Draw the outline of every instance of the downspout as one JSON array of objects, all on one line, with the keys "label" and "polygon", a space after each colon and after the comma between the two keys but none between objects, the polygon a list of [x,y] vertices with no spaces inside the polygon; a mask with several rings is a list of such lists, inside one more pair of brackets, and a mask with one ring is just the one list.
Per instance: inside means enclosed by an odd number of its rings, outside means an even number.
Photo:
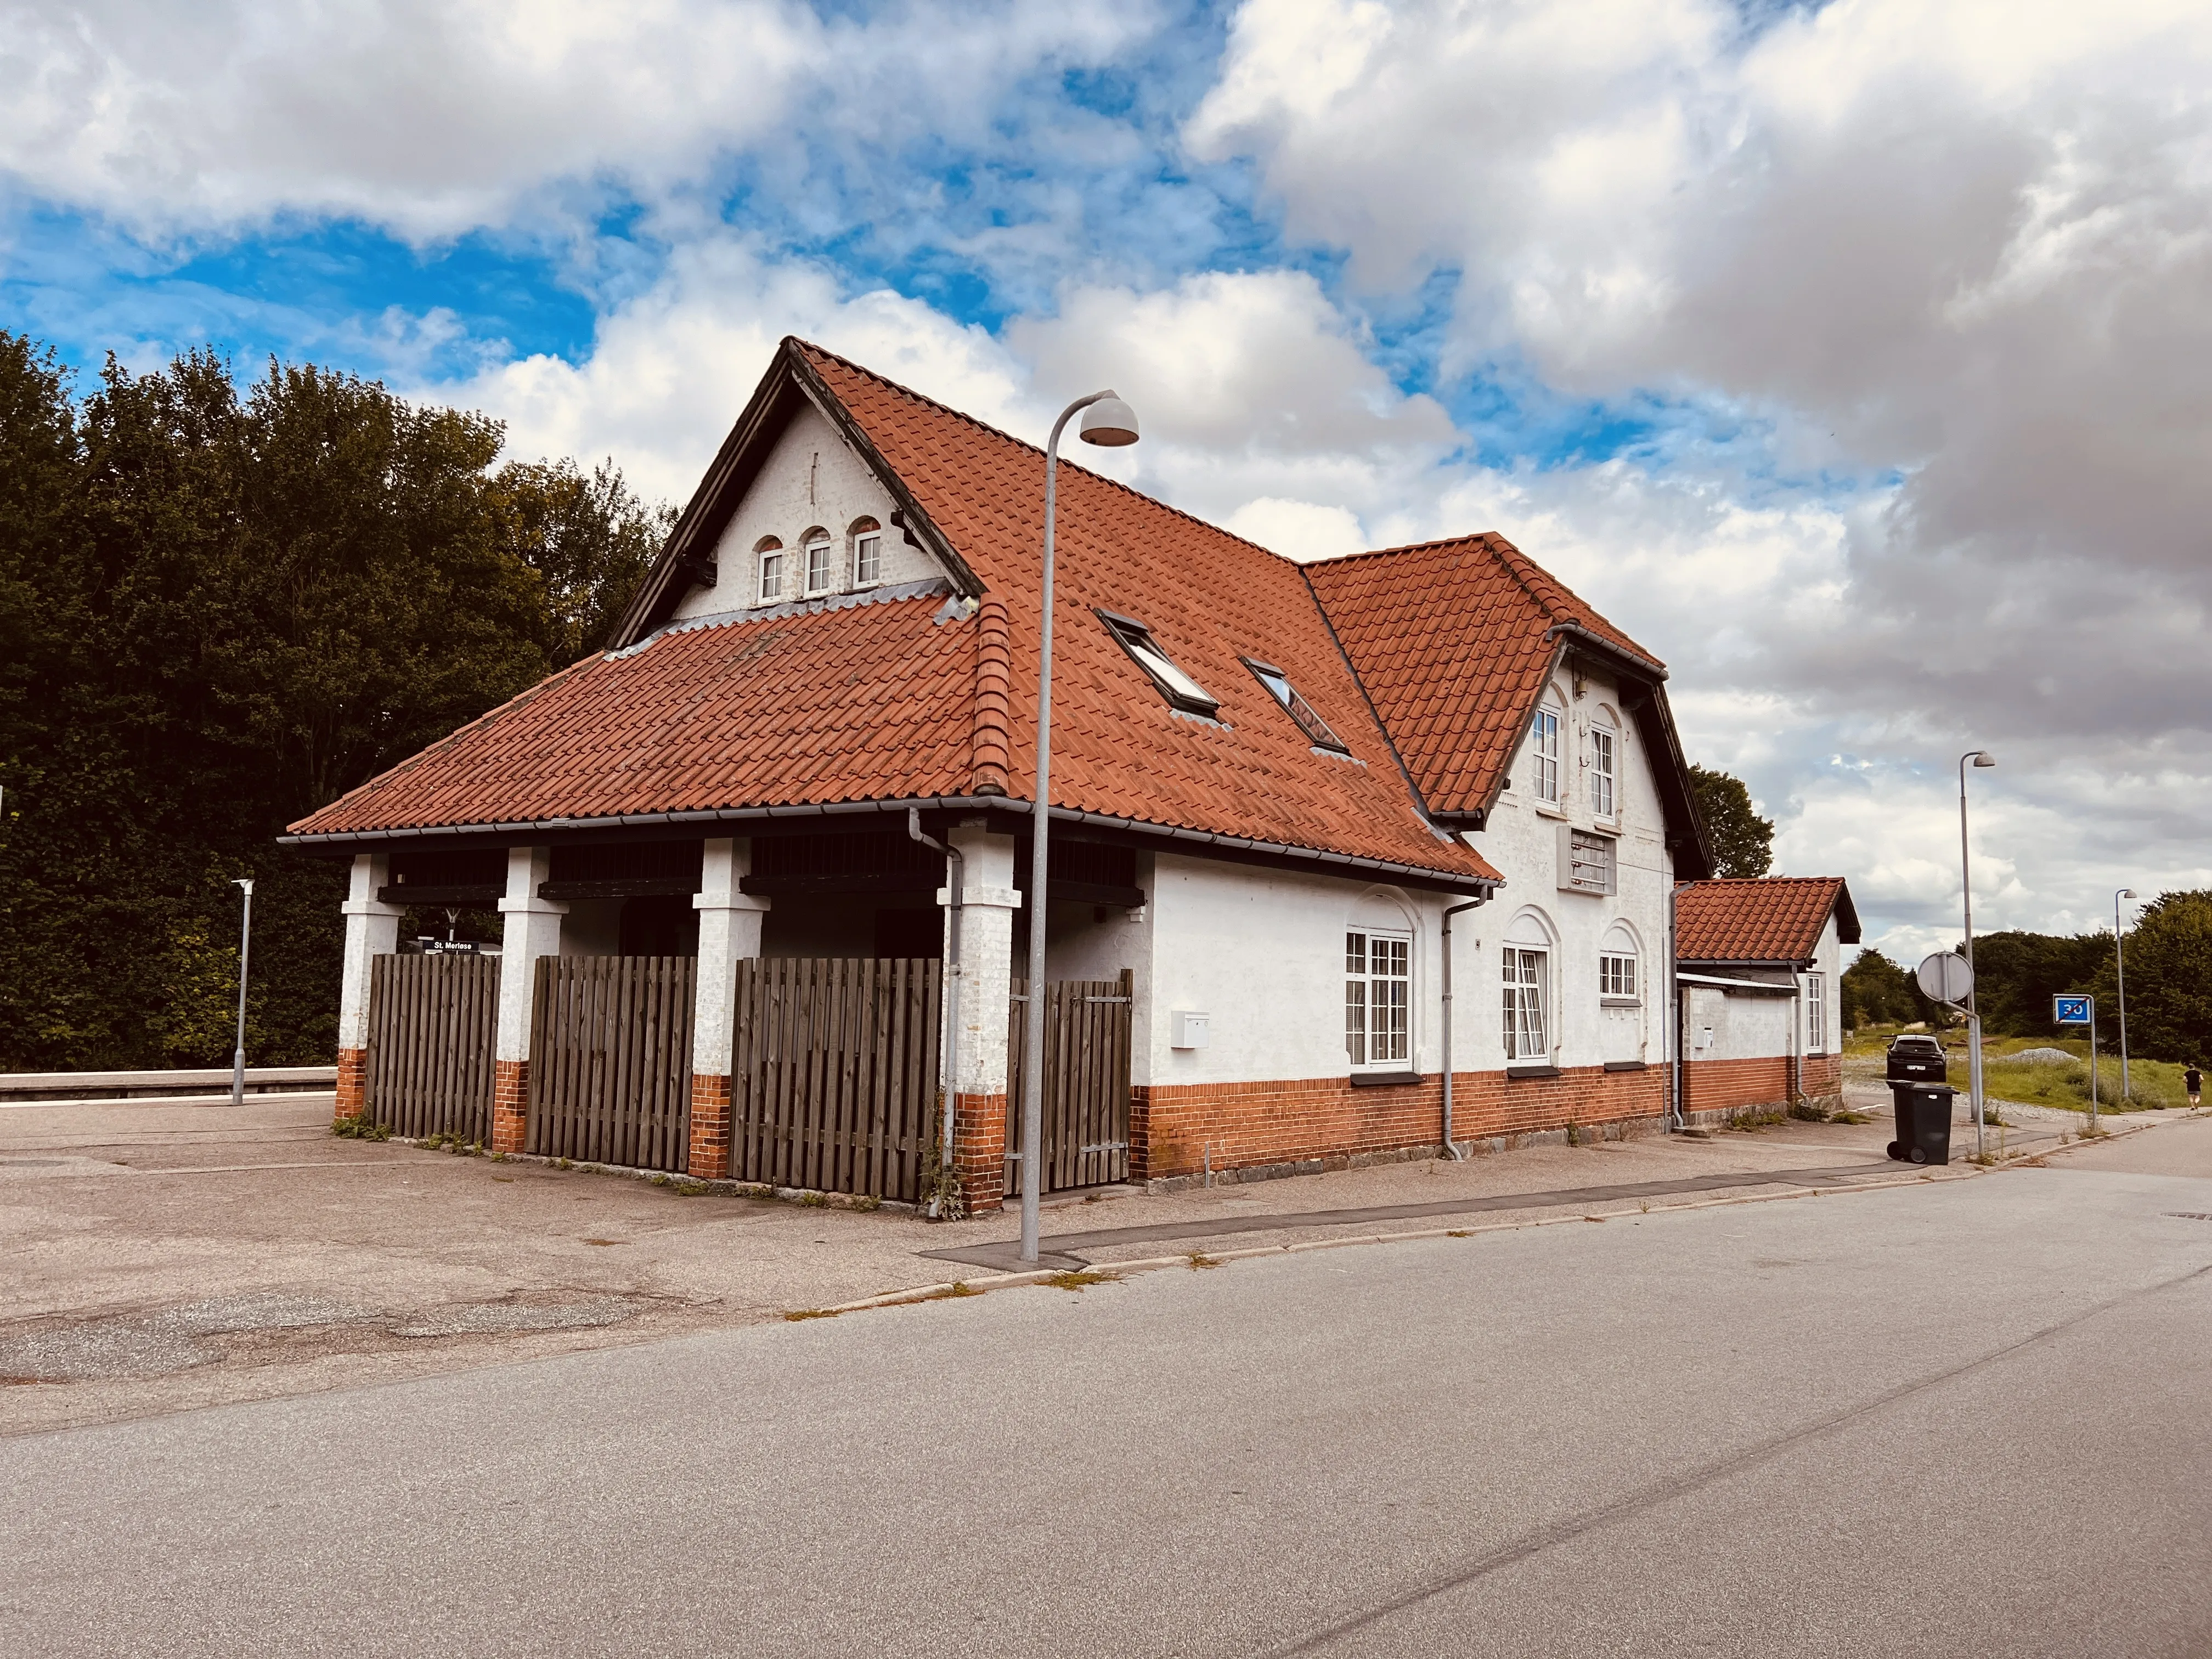
[{"label": "downspout", "polygon": [[1793,1110],[1802,1102],[1803,989],[1802,971],[1792,966],[1792,1027],[1790,1047],[1790,1109]]},{"label": "downspout", "polygon": [[[918,808],[908,808],[908,829],[910,839],[940,852],[946,858],[949,919],[948,969],[942,1001],[944,1023],[940,1044],[941,1170],[950,1170],[953,1164],[955,1152],[955,1091],[957,1088],[960,1000],[958,994],[963,977],[962,920],[964,894],[964,855],[948,840],[941,843],[921,831]],[[941,1179],[939,1190],[932,1194],[928,1213],[933,1219],[938,1216],[942,1200]]]},{"label": "downspout", "polygon": [[1453,1020],[1453,956],[1451,945],[1451,918],[1456,914],[1480,907],[1486,901],[1478,899],[1445,908],[1442,921],[1442,1057],[1443,1069],[1442,1116],[1443,1139],[1447,1156],[1454,1161],[1465,1161],[1455,1144],[1453,1133],[1454,1087],[1452,1044]]},{"label": "downspout", "polygon": [[1669,1073],[1668,1132],[1680,1132],[1686,1127],[1683,1109],[1684,1071],[1683,1042],[1685,1014],[1677,965],[1676,910],[1680,884],[1674,882],[1670,867],[1666,915],[1665,964],[1668,988],[1667,995]]}]

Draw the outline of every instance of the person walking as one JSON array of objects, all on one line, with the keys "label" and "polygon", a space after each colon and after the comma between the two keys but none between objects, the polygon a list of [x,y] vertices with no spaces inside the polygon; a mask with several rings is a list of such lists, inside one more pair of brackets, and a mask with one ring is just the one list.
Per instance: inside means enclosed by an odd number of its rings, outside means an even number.
[{"label": "person walking", "polygon": [[2200,1107],[2203,1082],[2203,1073],[2194,1062],[2185,1070],[2184,1081],[2190,1105],[2193,1109]]}]

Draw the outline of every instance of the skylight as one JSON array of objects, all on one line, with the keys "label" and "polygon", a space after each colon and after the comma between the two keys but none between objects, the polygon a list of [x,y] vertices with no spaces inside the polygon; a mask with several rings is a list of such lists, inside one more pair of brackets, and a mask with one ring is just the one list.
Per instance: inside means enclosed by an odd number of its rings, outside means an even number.
[{"label": "skylight", "polygon": [[1218,701],[1170,659],[1146,625],[1133,619],[1101,610],[1096,612],[1129,655],[1144,669],[1172,707],[1185,712],[1212,717],[1218,709]]},{"label": "skylight", "polygon": [[1291,684],[1282,671],[1267,664],[1247,658],[1243,662],[1316,746],[1346,754],[1349,749]]}]

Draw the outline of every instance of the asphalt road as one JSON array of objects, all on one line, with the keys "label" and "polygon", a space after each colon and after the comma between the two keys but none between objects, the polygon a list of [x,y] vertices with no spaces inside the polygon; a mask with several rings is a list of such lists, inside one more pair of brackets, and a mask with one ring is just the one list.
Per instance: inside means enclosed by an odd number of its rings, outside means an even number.
[{"label": "asphalt road", "polygon": [[1042,1288],[706,1334],[318,1396],[239,1405],[0,1443],[0,1647],[10,1654],[697,1655],[850,1653],[1035,1655],[2203,1655],[2212,1641],[2212,1121],[1979,1179],[1160,1271],[1076,1293]]}]

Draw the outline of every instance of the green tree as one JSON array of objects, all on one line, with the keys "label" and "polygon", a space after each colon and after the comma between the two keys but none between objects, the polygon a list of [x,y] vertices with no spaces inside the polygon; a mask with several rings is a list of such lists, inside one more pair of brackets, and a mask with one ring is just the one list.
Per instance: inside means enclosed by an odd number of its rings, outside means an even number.
[{"label": "green tree", "polygon": [[1977,1005],[1990,1033],[2025,1036],[2057,1034],[2051,1020],[2054,995],[2092,989],[2100,966],[2111,957],[2110,935],[2087,934],[2068,937],[2010,930],[1976,937]]},{"label": "green tree", "polygon": [[1753,878],[1765,876],[1771,866],[1774,823],[1758,815],[1745,784],[1733,775],[1692,763],[1689,769],[1695,801],[1714,854],[1713,875],[1725,878]]},{"label": "green tree", "polygon": [[501,548],[535,572],[542,582],[544,628],[539,641],[555,667],[565,666],[602,646],[676,522],[673,508],[648,507],[632,494],[610,460],[586,478],[572,461],[507,465],[491,481],[488,498]]},{"label": "green tree", "polygon": [[482,415],[410,405],[380,385],[313,368],[276,365],[243,390],[217,357],[197,352],[144,376],[111,363],[81,407],[49,353],[0,333],[0,784],[7,792],[0,861],[0,1065],[56,1068],[221,1062],[228,1056],[240,874],[257,877],[251,1060],[326,1060],[334,1037],[342,870],[272,844],[285,825],[524,689],[584,648],[628,599],[659,514],[639,505],[610,467],[586,481],[568,464],[495,470],[503,433]]},{"label": "green tree", "polygon": [[1875,948],[1864,949],[1841,975],[1839,1005],[1841,1020],[1845,1028],[1854,1030],[1870,1024],[1909,1023],[1926,1018],[1923,999],[1911,974]]},{"label": "green tree", "polygon": [[[2212,1058],[2212,889],[2168,892],[2146,906],[2126,936],[2127,1021],[2130,1053],[2139,1057],[2186,1063]],[[2100,1040],[2116,1044],[2116,977],[2111,936],[2105,935],[2096,984]]]}]

